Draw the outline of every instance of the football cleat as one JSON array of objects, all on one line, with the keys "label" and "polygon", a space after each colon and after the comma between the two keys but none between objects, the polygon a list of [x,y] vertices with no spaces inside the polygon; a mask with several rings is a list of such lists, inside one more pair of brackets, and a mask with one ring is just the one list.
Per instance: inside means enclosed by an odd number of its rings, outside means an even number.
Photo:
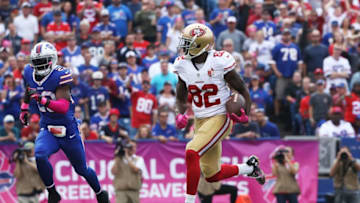
[{"label": "football cleat", "polygon": [[259,164],[259,158],[253,155],[251,156],[250,156],[246,163],[247,165],[255,167],[254,168],[254,170],[249,174],[246,175],[249,177],[255,178],[258,183],[262,185],[264,184],[266,180],[263,171],[260,169]]},{"label": "football cleat", "polygon": [[48,203],[56,203],[60,202],[61,198],[61,197],[57,191],[55,190],[51,191],[49,191],[48,199]]},{"label": "football cleat", "polygon": [[109,196],[107,191],[103,190],[97,195],[96,196],[98,203],[107,203],[111,202],[109,200]]}]

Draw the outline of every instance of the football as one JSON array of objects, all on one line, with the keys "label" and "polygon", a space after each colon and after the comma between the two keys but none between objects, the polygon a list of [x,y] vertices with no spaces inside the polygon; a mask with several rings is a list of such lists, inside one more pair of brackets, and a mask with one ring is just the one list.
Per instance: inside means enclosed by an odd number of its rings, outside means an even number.
[{"label": "football", "polygon": [[241,108],[245,108],[245,100],[243,96],[237,93],[235,93],[231,95],[229,99],[226,103],[226,108],[227,112],[231,114],[231,113],[235,113],[236,115],[241,116]]}]

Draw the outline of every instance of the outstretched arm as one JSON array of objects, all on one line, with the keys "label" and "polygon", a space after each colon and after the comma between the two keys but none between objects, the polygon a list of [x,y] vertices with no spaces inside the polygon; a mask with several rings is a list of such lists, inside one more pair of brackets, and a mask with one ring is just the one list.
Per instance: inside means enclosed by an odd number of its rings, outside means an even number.
[{"label": "outstretched arm", "polygon": [[245,101],[245,111],[247,115],[250,113],[251,104],[251,100],[249,92],[247,87],[246,86],[246,85],[240,76],[235,70],[232,70],[227,73],[226,73],[224,77],[225,81],[229,84],[231,88],[235,90],[244,97]]},{"label": "outstretched arm", "polygon": [[57,88],[55,93],[56,99],[57,100],[52,100],[46,97],[40,95],[36,93],[31,96],[31,98],[35,100],[39,103],[52,110],[57,113],[64,114],[66,114],[67,113],[69,109],[71,96],[70,91],[70,86],[68,85],[64,85]]},{"label": "outstretched arm", "polygon": [[176,103],[177,109],[180,114],[184,114],[186,112],[187,106],[187,99],[188,93],[186,85],[184,81],[179,77],[178,82],[176,88]]}]

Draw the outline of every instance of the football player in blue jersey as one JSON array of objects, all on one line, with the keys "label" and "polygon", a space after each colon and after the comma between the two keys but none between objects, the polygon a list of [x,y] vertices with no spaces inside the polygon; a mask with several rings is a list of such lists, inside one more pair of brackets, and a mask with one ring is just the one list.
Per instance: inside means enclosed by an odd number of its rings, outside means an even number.
[{"label": "football player in blue jersey", "polygon": [[70,85],[72,81],[72,75],[68,69],[57,65],[57,52],[54,46],[47,42],[40,42],[34,46],[30,56],[30,62],[31,66],[27,66],[24,71],[24,77],[26,88],[24,102],[21,106],[21,112],[20,119],[26,126],[28,119],[29,102],[33,99],[37,103],[41,116],[40,126],[41,130],[35,141],[35,154],[38,171],[49,193],[48,202],[55,203],[59,202],[61,198],[55,187],[53,179],[53,169],[48,159],[49,156],[61,149],[66,155],[77,173],[85,178],[96,195],[98,202],[105,203],[109,202],[108,193],[101,189],[98,179],[94,170],[87,166],[86,162],[84,149],[74,114],[75,105],[70,92]]}]

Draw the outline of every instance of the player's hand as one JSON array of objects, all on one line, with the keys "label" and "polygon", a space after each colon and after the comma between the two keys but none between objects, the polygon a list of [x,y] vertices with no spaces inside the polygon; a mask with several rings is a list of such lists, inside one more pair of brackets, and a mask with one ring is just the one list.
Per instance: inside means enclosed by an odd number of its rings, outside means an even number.
[{"label": "player's hand", "polygon": [[232,120],[235,122],[240,123],[248,123],[249,119],[247,115],[246,114],[244,109],[241,109],[241,111],[242,115],[240,116],[239,116],[234,113],[229,114],[229,116],[231,119]]},{"label": "player's hand", "polygon": [[176,117],[176,127],[180,129],[185,128],[188,122],[188,116],[185,114],[178,114]]},{"label": "player's hand", "polygon": [[22,110],[20,114],[20,120],[22,124],[27,126],[28,124],[29,118],[29,114],[28,110],[24,111]]}]

